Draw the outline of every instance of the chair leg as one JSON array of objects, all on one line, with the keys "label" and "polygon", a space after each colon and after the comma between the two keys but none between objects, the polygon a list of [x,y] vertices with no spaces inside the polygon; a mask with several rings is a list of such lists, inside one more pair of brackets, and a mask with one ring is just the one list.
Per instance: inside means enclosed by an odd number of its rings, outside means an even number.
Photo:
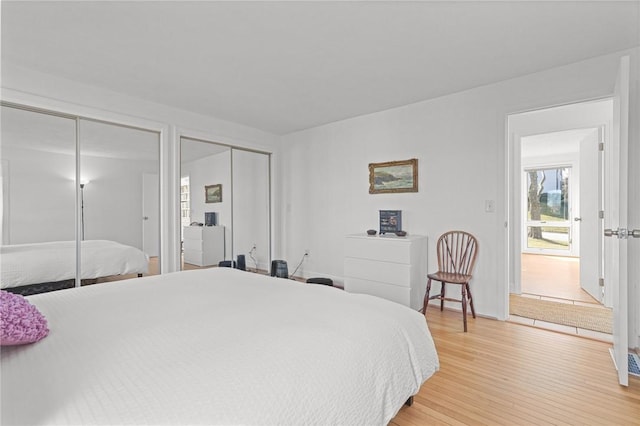
[{"label": "chair leg", "polygon": [[443,311],[445,295],[445,282],[441,282],[441,286],[440,299],[441,303],[440,310]]},{"label": "chair leg", "polygon": [[426,315],[427,311],[431,286],[431,281],[433,281],[429,278],[427,282],[427,286],[423,304],[423,314]]},{"label": "chair leg", "polygon": [[466,286],[469,302],[471,309],[473,318],[476,318],[475,309],[474,311],[473,299],[472,294],[469,287],[469,283],[466,283],[465,286]]},{"label": "chair leg", "polygon": [[462,307],[463,318],[464,328],[464,332],[467,332],[467,303],[466,290],[466,286],[462,284],[462,299],[461,297]]}]

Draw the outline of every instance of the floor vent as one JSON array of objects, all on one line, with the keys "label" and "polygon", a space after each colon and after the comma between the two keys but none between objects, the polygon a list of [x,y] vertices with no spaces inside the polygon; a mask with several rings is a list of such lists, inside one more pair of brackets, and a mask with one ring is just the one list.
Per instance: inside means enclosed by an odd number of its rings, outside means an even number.
[{"label": "floor vent", "polygon": [[629,352],[628,357],[629,374],[640,377],[640,357],[637,355]]}]

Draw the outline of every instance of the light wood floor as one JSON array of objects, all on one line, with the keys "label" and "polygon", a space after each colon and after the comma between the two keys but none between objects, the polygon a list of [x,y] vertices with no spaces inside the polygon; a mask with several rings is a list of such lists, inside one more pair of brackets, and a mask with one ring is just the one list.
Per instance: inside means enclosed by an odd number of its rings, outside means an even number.
[{"label": "light wood floor", "polygon": [[609,354],[609,344],[598,341],[511,323],[481,318],[469,319],[468,332],[463,334],[461,312],[446,310],[441,312],[436,307],[428,309],[427,318],[440,358],[441,369],[423,385],[411,407],[403,407],[390,424],[399,426],[438,425],[564,425],[640,425],[640,379],[630,376],[630,386],[625,388],[618,385],[616,372]]},{"label": "light wood floor", "polygon": [[523,253],[521,256],[521,287],[522,293],[525,293],[549,297],[577,301],[585,303],[599,303],[594,299],[580,287],[580,259],[571,257],[542,255]]}]

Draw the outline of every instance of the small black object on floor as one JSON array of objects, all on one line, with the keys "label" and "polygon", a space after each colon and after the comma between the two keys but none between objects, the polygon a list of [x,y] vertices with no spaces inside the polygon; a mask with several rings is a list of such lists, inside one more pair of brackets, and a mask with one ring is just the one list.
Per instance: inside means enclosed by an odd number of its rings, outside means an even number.
[{"label": "small black object on floor", "polygon": [[322,278],[319,277],[315,278],[310,278],[306,280],[307,283],[320,284],[324,285],[333,286],[333,280],[328,278]]},{"label": "small black object on floor", "polygon": [[284,278],[288,278],[288,271],[287,262],[283,260],[272,260],[271,267],[270,275],[273,277]]}]

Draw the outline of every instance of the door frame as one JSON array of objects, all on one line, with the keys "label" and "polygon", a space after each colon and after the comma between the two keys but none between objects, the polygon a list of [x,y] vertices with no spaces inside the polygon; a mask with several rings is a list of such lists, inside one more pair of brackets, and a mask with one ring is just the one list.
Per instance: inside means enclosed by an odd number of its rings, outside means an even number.
[{"label": "door frame", "polygon": [[[506,267],[505,273],[507,285],[506,292],[503,296],[505,300],[505,318],[509,317],[509,293],[521,293],[521,281],[520,272],[522,267],[521,263],[522,241],[522,220],[523,216],[520,189],[523,185],[522,181],[521,146],[520,139],[536,132],[514,130],[511,122],[513,118],[528,113],[541,112],[560,107],[566,107],[584,105],[601,102],[613,103],[612,96],[606,96],[597,98],[589,99],[508,113],[506,117],[505,128],[506,135],[505,140],[505,205],[505,227]],[[546,130],[541,130],[536,133],[561,131],[571,129],[604,127],[606,134],[610,132],[611,124],[610,120],[604,119],[600,120],[580,118],[568,123],[550,125]],[[611,292],[606,288],[605,294]],[[562,160],[557,163],[566,163]]]}]

